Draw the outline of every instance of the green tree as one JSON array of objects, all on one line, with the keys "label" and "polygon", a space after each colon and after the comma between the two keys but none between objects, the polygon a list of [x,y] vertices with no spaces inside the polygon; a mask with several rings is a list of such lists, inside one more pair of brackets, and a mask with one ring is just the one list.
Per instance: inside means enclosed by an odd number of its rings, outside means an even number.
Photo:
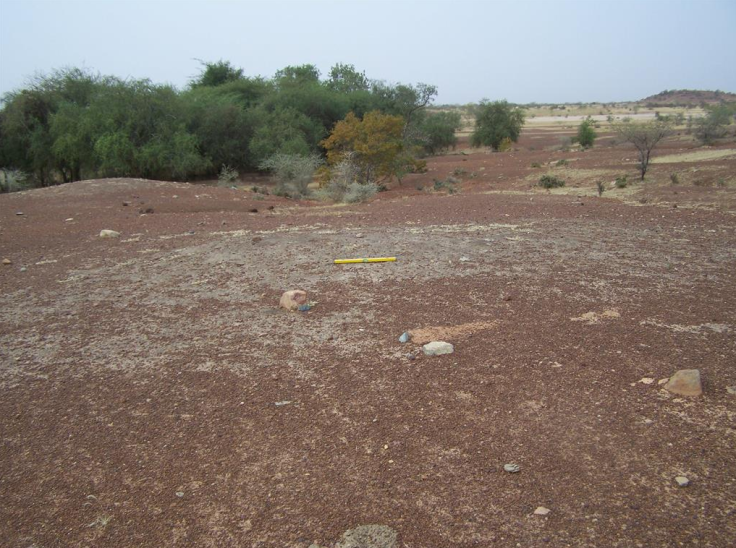
[{"label": "green tree", "polygon": [[708,107],[706,115],[694,121],[694,131],[695,135],[701,143],[708,145],[725,136],[729,125],[736,110],[736,104],[732,106],[728,104],[722,104],[720,105]]},{"label": "green tree", "polygon": [[471,137],[471,145],[475,147],[490,146],[494,151],[498,151],[506,139],[517,143],[524,121],[524,111],[511,105],[506,100],[490,102],[484,100],[479,105],[476,116],[475,129]]},{"label": "green tree", "polygon": [[326,84],[329,89],[342,93],[352,93],[360,91],[368,91],[371,86],[364,72],[358,72],[352,64],[344,64],[338,63],[331,68]]},{"label": "green tree", "polygon": [[635,123],[628,119],[624,119],[623,121],[612,126],[617,135],[625,142],[633,144],[639,155],[639,168],[641,175],[641,180],[643,180],[647,172],[650,161],[652,151],[656,148],[661,141],[671,133],[671,121],[655,120],[649,122]]},{"label": "green tree", "polygon": [[420,127],[421,143],[425,151],[430,154],[435,154],[446,149],[455,147],[457,143],[456,131],[460,129],[462,124],[460,113],[447,111],[442,111],[429,114],[424,118]]},{"label": "green tree", "polygon": [[579,144],[585,149],[592,147],[597,136],[597,133],[594,128],[594,123],[592,118],[588,117],[582,121],[578,129],[576,139]]},{"label": "green tree", "polygon": [[192,88],[207,86],[212,87],[220,86],[226,83],[239,80],[243,78],[243,69],[233,67],[229,61],[220,60],[216,62],[206,62],[200,60],[201,68],[200,74],[189,83]]}]

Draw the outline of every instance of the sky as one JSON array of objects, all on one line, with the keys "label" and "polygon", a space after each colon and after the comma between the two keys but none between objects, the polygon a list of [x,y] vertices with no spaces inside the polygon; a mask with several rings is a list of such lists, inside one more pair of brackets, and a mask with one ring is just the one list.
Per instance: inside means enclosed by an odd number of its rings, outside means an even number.
[{"label": "sky", "polygon": [[736,92],[736,0],[573,0],[559,1],[307,0],[298,1],[196,0],[0,0],[0,94],[23,87],[30,76],[64,67],[80,67],[123,78],[145,78],[183,88],[200,70],[200,61],[227,60],[250,76],[271,77],[281,67],[311,63],[325,75],[336,62],[352,64],[372,79],[413,84],[421,82],[436,85],[440,91],[435,104],[462,104],[488,98],[517,102],[605,102],[637,100],[667,89],[709,89]]}]

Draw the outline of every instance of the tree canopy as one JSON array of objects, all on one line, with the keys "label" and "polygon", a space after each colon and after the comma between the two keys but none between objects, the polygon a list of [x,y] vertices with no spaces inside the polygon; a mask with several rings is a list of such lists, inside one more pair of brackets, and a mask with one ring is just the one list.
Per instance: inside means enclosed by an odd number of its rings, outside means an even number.
[{"label": "tree canopy", "polygon": [[475,129],[471,137],[471,145],[475,147],[488,146],[497,151],[501,148],[503,141],[517,142],[524,122],[524,112],[520,109],[515,107],[504,100],[491,102],[484,100],[478,107],[476,116]]}]

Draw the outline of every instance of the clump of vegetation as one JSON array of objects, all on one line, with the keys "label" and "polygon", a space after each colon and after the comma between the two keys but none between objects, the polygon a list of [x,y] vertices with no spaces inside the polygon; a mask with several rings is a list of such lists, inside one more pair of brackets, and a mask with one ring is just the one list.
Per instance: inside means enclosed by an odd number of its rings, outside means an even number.
[{"label": "clump of vegetation", "polygon": [[597,193],[598,191],[598,196],[601,197],[605,191],[605,183],[601,181],[599,181],[596,183]]},{"label": "clump of vegetation", "polygon": [[459,180],[451,176],[450,176],[443,180],[433,179],[433,189],[435,192],[439,192],[443,190],[447,190],[448,194],[455,194],[457,191],[455,185],[459,183]]},{"label": "clump of vegetation", "polygon": [[220,172],[218,175],[218,184],[221,186],[230,186],[234,184],[239,178],[239,174],[237,170],[227,165],[222,165]]},{"label": "clump of vegetation", "polygon": [[717,140],[725,136],[727,132],[727,128],[736,112],[736,105],[723,104],[713,107],[709,107],[706,115],[694,122],[695,129],[694,130],[695,135],[702,144],[708,145],[712,144]]},{"label": "clump of vegetation", "polygon": [[260,169],[272,172],[276,185],[274,192],[275,195],[297,198],[306,197],[310,192],[309,185],[313,180],[315,172],[324,161],[317,155],[304,156],[278,153],[261,163]]},{"label": "clump of vegetation", "polygon": [[622,175],[624,176],[617,177],[615,181],[615,186],[620,189],[626,188],[627,187],[629,183],[628,182],[627,175]]},{"label": "clump of vegetation", "polygon": [[580,124],[576,137],[576,141],[581,145],[584,150],[592,147],[597,136],[597,133],[594,128],[594,123],[592,118],[588,117]]},{"label": "clump of vegetation", "polygon": [[543,166],[538,162],[533,162],[532,164],[531,162],[531,167],[534,168],[540,168]]},{"label": "clump of vegetation", "polygon": [[436,154],[445,150],[456,147],[457,143],[456,131],[462,127],[462,122],[460,112],[451,112],[443,111],[427,115],[418,127],[419,138],[418,140],[426,153],[431,154]]},{"label": "clump of vegetation", "polygon": [[0,169],[0,192],[5,192],[5,193],[21,191],[28,188],[28,180],[26,174],[18,170],[6,169]]},{"label": "clump of vegetation", "polygon": [[621,122],[613,125],[614,130],[621,139],[634,145],[639,155],[639,168],[641,175],[641,180],[643,180],[648,169],[652,152],[661,141],[671,133],[671,122],[660,120],[642,123],[633,123],[630,119],[626,119]]},{"label": "clump of vegetation", "polygon": [[678,185],[681,183],[677,174],[674,173],[670,175],[671,184],[674,185]]},{"label": "clump of vegetation", "polygon": [[565,159],[561,159],[557,161],[555,165],[558,167],[562,167],[568,165],[569,162]]},{"label": "clump of vegetation", "polygon": [[524,122],[524,111],[511,105],[506,100],[490,102],[483,100],[478,107],[475,124],[475,130],[470,138],[472,147],[490,146],[494,151],[499,151],[505,146],[510,146],[510,142],[517,142]]},{"label": "clump of vegetation", "polygon": [[354,161],[354,154],[346,154],[340,162],[333,166],[330,172],[328,181],[319,194],[323,197],[337,202],[350,203],[362,202],[366,201],[379,191],[379,186],[374,182],[360,182],[360,169]]},{"label": "clump of vegetation", "polygon": [[556,188],[565,186],[565,181],[562,179],[552,175],[547,175],[542,176],[539,181],[538,185],[546,189]]},{"label": "clump of vegetation", "polygon": [[465,169],[461,168],[455,168],[452,173],[453,176],[457,177],[461,177],[467,175],[468,172]]}]

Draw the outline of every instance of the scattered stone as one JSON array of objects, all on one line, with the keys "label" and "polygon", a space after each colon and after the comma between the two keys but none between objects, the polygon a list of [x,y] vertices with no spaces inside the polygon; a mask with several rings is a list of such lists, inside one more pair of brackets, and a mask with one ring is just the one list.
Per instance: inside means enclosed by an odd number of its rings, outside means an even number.
[{"label": "scattered stone", "polygon": [[540,506],[535,509],[534,514],[535,515],[545,516],[549,514],[551,511],[550,509]]},{"label": "scattered stone", "polygon": [[174,494],[178,497],[181,498],[184,496],[184,492],[180,491],[178,491]]},{"label": "scattered stone", "polygon": [[28,269],[25,267],[21,267],[20,270],[20,272],[24,272]]},{"label": "scattered stone", "polygon": [[669,380],[669,378],[663,378],[658,381],[658,385],[662,385],[667,383]]},{"label": "scattered stone", "polygon": [[690,485],[690,479],[684,476],[678,476],[674,478],[679,487],[686,487]]},{"label": "scattered stone", "polygon": [[23,212],[19,211],[15,213],[17,214],[15,215],[19,216],[23,216],[24,214]]},{"label": "scattered stone", "polygon": [[102,229],[99,235],[100,238],[116,238],[120,237],[120,233],[114,230]]},{"label": "scattered stone", "polygon": [[65,222],[70,222],[74,221],[74,218],[69,218],[65,219]]},{"label": "scattered stone", "polygon": [[521,469],[519,465],[514,463],[504,464],[504,470],[509,473],[516,473],[520,472],[520,468]]},{"label": "scattered stone", "polygon": [[302,290],[290,290],[283,293],[280,300],[280,307],[292,311],[298,310],[300,305],[307,304],[307,293]]},{"label": "scattered stone", "polygon": [[397,532],[388,526],[378,525],[363,525],[349,530],[344,533],[341,540],[336,544],[335,548],[397,548]]},{"label": "scattered stone", "polygon": [[726,389],[729,394],[736,395],[736,386],[730,386],[726,388]]},{"label": "scattered stone", "polygon": [[408,332],[404,332],[399,338],[399,342],[402,343],[407,343],[410,339],[410,335]]},{"label": "scattered stone", "polygon": [[412,361],[416,359],[416,356],[412,353],[408,353],[407,355],[406,353],[406,358],[410,361]]},{"label": "scattered stone", "polygon": [[2,261],[3,264],[8,265],[12,264],[12,261],[10,259],[6,258],[5,257]]},{"label": "scattered stone", "polygon": [[431,356],[435,356],[447,354],[450,354],[454,352],[454,348],[452,344],[442,341],[432,341],[422,347],[425,355]]},{"label": "scattered stone", "polygon": [[125,201],[121,204],[125,207],[129,206],[131,202]]},{"label": "scattered stone", "polygon": [[672,393],[685,396],[698,396],[702,395],[702,388],[700,374],[699,370],[695,369],[681,370],[676,372],[664,386],[665,389]]},{"label": "scattered stone", "polygon": [[463,256],[464,257],[460,257],[459,261],[464,263],[465,262],[470,262],[471,260],[470,258]]},{"label": "scattered stone", "polygon": [[253,208],[248,211],[251,213],[258,213],[258,209],[257,208]]},{"label": "scattered stone", "polygon": [[309,303],[302,304],[298,306],[298,311],[302,312],[306,312],[310,310],[316,306],[317,302],[307,302]]},{"label": "scattered stone", "polygon": [[275,402],[275,405],[278,407],[288,405],[292,403],[292,401],[285,400],[283,401]]},{"label": "scattered stone", "polygon": [[143,208],[139,209],[139,214],[144,215],[148,214],[152,214],[154,213],[154,209],[149,207],[150,208]]},{"label": "scattered stone", "polygon": [[361,239],[364,238],[364,234],[360,233],[357,233],[355,236],[355,238]]},{"label": "scattered stone", "polygon": [[647,377],[645,377],[638,381],[646,385],[649,385],[653,383],[655,379],[653,378]]}]

